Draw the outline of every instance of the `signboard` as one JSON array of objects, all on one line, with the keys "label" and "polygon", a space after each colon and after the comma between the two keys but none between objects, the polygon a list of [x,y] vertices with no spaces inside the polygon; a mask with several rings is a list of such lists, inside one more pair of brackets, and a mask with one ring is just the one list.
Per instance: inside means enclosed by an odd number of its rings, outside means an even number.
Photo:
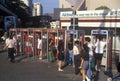
[{"label": "signboard", "polygon": [[118,10],[98,10],[84,11],[76,11],[76,12],[75,16],[72,12],[72,11],[65,12],[61,12],[60,15],[60,17],[74,17],[72,16],[77,17],[87,17],[91,16],[89,17],[94,16],[120,16],[120,9],[116,9]]}]

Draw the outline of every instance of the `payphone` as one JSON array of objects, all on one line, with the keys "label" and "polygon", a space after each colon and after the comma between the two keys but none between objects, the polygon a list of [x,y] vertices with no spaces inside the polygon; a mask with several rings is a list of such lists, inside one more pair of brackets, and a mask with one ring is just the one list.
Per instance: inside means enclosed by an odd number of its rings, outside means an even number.
[{"label": "payphone", "polygon": [[112,43],[113,31],[111,30],[91,30],[91,40],[94,45],[98,40],[98,39],[100,36],[106,39],[106,48],[105,46],[104,51],[101,64],[103,66],[105,66],[105,71],[106,71],[111,68],[112,56]]}]

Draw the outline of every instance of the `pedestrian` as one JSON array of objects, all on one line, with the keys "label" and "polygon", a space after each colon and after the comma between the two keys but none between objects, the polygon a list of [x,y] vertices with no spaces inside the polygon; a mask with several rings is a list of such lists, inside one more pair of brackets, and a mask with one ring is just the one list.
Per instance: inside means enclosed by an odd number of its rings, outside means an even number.
[{"label": "pedestrian", "polygon": [[15,50],[14,46],[15,48],[15,43],[13,39],[13,36],[11,35],[10,35],[8,40],[7,38],[6,45],[4,47],[4,49],[8,48],[8,57],[10,58],[10,62],[14,63],[15,62],[14,51],[15,53],[14,49]]},{"label": "pedestrian", "polygon": [[58,45],[58,71],[63,71],[62,67],[62,63],[64,59],[64,49],[63,40],[59,40]]},{"label": "pedestrian", "polygon": [[95,52],[96,66],[95,67],[96,71],[100,71],[101,67],[100,69],[101,62],[103,55],[104,50],[106,46],[106,39],[101,36],[100,36],[98,41],[96,42],[95,47]]},{"label": "pedestrian", "polygon": [[55,44],[53,39],[51,39],[53,38],[49,39],[49,53],[48,51],[49,55],[49,58],[51,62],[54,62],[55,61],[54,52],[53,52],[55,49]]},{"label": "pedestrian", "polygon": [[86,81],[84,80],[90,81],[90,80],[86,75],[87,69],[88,71],[89,61],[89,48],[86,43],[85,45],[84,43],[82,50],[83,48],[81,55],[81,60],[80,67],[79,67],[81,71],[82,77],[82,81]]},{"label": "pedestrian", "polygon": [[39,36],[38,41],[38,46],[37,44],[38,52],[38,56],[41,61],[42,59],[42,41],[41,36]]},{"label": "pedestrian", "polygon": [[69,65],[73,65],[74,67],[74,61],[73,48],[73,35],[71,33],[69,36],[68,45],[67,43],[68,53],[68,63]]},{"label": "pedestrian", "polygon": [[76,75],[79,74],[80,70],[79,68],[80,64],[80,48],[79,41],[78,40],[74,40],[73,53],[74,57],[74,61],[75,73]]},{"label": "pedestrian", "polygon": [[14,55],[18,54],[17,53],[17,38],[15,34],[14,33],[13,38],[15,44],[14,49]]},{"label": "pedestrian", "polygon": [[91,77],[94,76],[93,71],[92,73],[92,69],[91,66],[93,65],[91,65],[94,60],[93,61],[94,55],[93,50],[94,52],[94,46],[91,42],[91,41],[90,37],[86,37],[85,40],[86,43],[89,48],[89,67],[87,71],[87,75],[89,79],[93,78]]}]

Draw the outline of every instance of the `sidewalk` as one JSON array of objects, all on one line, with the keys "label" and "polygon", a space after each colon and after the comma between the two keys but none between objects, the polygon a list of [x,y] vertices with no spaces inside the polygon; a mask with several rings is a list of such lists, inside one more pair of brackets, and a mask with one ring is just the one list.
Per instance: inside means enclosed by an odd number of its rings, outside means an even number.
[{"label": "sidewalk", "polygon": [[[110,71],[105,72],[104,70],[105,70],[103,66],[100,72],[96,72],[96,77],[91,81],[108,81],[106,80],[110,77],[115,77],[113,76],[117,75],[117,69],[115,65],[115,63],[113,60],[112,64],[113,62],[112,66],[112,70]],[[64,68],[62,69],[65,71],[61,72],[60,72],[62,77],[60,78],[68,78],[69,80],[70,81],[82,81],[82,76],[80,74],[76,75],[74,74],[74,70],[73,66],[67,65],[69,66],[67,66]],[[52,63],[47,61],[46,59],[42,60],[42,61],[37,58],[34,59],[33,57],[29,58],[25,58],[24,60],[21,61],[27,62],[32,61],[33,62],[34,60],[34,64],[35,63],[39,62],[47,65],[48,67],[53,69],[54,71],[55,69],[55,73],[52,74],[56,74],[56,71],[58,74],[57,67],[57,61]]]},{"label": "sidewalk", "polygon": [[[80,74],[79,75],[75,75],[74,73],[74,69],[73,66],[67,65],[69,66],[67,66],[62,70],[64,70],[63,72],[59,72],[57,69],[57,61],[52,63],[47,61],[46,59],[42,61],[37,58],[22,56],[23,55],[16,57],[16,62],[14,63],[13,64],[8,61],[7,56],[7,52],[2,52],[0,55],[0,67],[1,65],[0,74],[0,81],[82,81],[82,78]],[[104,68],[103,67],[101,71],[96,73],[96,76],[94,80],[91,81],[107,81],[107,78],[112,75],[113,76],[117,74],[117,70],[115,66],[115,64],[113,64],[113,66],[112,71],[108,72],[104,72]]]}]

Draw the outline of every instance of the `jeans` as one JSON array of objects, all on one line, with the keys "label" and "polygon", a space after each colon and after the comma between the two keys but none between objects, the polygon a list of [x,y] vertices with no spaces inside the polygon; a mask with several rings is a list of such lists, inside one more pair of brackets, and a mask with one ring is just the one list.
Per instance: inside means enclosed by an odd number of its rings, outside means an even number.
[{"label": "jeans", "polygon": [[93,56],[89,55],[89,66],[87,71],[87,75],[89,79],[91,78],[92,74],[91,65],[93,58]]},{"label": "jeans", "polygon": [[74,63],[74,56],[72,50],[69,50],[69,60],[68,64],[70,64]]}]

